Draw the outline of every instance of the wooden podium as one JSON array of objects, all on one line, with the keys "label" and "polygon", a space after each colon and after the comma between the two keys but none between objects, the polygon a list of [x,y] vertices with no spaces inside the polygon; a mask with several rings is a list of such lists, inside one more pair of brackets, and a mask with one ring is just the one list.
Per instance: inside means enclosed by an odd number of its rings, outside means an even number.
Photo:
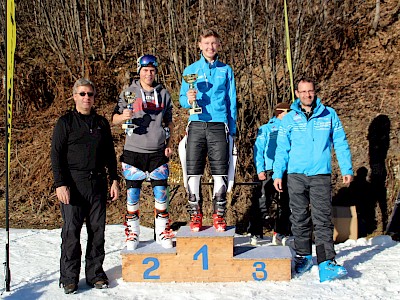
[{"label": "wooden podium", "polygon": [[189,226],[182,226],[176,234],[176,247],[169,249],[165,249],[153,241],[141,242],[136,250],[129,251],[125,249],[121,250],[122,262],[122,276],[124,281],[131,282],[224,282],[247,281],[287,281],[291,279],[291,260],[292,256],[288,246],[267,246],[255,247],[248,244],[242,245],[235,245],[235,227],[228,227],[225,232],[216,232],[213,227],[205,227],[199,232],[191,232]]}]

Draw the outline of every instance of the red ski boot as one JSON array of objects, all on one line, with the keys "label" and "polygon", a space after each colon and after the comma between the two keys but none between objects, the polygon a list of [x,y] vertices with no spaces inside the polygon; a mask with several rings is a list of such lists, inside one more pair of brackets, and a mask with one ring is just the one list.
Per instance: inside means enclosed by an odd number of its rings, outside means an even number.
[{"label": "red ski boot", "polygon": [[202,226],[202,221],[203,215],[200,213],[196,213],[191,215],[190,227],[191,231],[196,232],[200,231]]},{"label": "red ski boot", "polygon": [[226,230],[226,226],[227,226],[226,222],[223,216],[217,214],[213,214],[213,225],[217,232],[224,232]]}]

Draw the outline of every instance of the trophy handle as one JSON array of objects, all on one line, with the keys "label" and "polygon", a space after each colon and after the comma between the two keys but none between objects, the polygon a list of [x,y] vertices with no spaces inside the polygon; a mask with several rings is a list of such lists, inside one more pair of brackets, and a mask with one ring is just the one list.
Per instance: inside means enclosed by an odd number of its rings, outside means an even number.
[{"label": "trophy handle", "polygon": [[193,82],[189,83],[189,90],[196,90],[195,84],[196,83]]}]

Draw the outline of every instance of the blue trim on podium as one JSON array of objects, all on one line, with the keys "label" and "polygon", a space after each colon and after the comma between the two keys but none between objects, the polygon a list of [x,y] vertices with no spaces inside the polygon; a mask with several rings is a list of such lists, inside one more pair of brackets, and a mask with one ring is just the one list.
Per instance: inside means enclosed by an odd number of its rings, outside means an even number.
[{"label": "blue trim on podium", "polygon": [[137,249],[133,250],[127,250],[125,246],[125,248],[121,250],[121,254],[157,254],[161,253],[170,254],[176,254],[176,249],[175,244],[173,248],[167,249],[163,248],[160,244],[158,244],[154,241],[140,241],[140,242]]},{"label": "blue trim on podium", "polygon": [[234,247],[234,259],[291,259],[292,255],[290,250],[288,246],[269,246],[255,247],[247,246],[249,247],[243,246]]},{"label": "blue trim on podium", "polygon": [[208,238],[229,237],[234,237],[235,233],[235,226],[227,226],[226,231],[222,232],[217,232],[214,227],[210,226],[203,226],[201,231],[197,232],[193,232],[191,231],[189,226],[181,226],[176,235],[176,237],[183,238],[197,238],[195,237],[202,238]]}]

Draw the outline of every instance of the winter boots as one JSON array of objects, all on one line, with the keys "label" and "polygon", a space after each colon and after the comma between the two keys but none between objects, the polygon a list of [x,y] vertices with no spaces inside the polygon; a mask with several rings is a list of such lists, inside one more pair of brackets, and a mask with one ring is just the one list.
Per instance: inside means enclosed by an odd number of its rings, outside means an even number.
[{"label": "winter boots", "polygon": [[[214,199],[214,212],[212,217],[213,219],[213,226],[217,232],[221,232],[225,231],[227,225],[224,217],[225,211],[226,199],[222,204]],[[190,215],[190,227],[191,231],[196,232],[200,231],[202,227],[202,223],[203,215],[200,209],[198,202],[191,202],[189,199],[188,211]]]},{"label": "winter boots", "polygon": [[71,284],[60,284],[60,286],[62,286],[64,290],[64,293],[67,294],[74,294],[76,293],[78,289],[78,285],[74,283],[69,283]]},{"label": "winter boots", "polygon": [[[172,239],[174,235],[169,227],[169,214],[167,213],[162,215],[158,213],[155,218],[155,230],[156,242],[164,248],[172,248],[173,246]],[[139,243],[140,227],[139,216],[139,212],[132,214],[126,214],[126,224],[125,233],[127,237],[126,242],[127,250],[135,250]]]},{"label": "winter boots", "polygon": [[227,224],[226,223],[224,216],[225,215],[220,215],[216,213],[214,213],[213,216],[213,225],[216,231],[219,232],[224,232],[226,229]]},{"label": "winter boots", "polygon": [[258,235],[251,235],[249,241],[249,243],[253,246],[257,246],[260,239],[261,241],[262,239],[262,237]]},{"label": "winter boots", "polygon": [[329,281],[345,276],[347,274],[347,270],[342,266],[338,265],[335,260],[328,260],[319,264],[319,272],[320,282]]},{"label": "winter boots", "polygon": [[282,235],[276,232],[274,232],[272,238],[272,245],[281,245],[283,244],[282,241],[284,237],[284,235]]},{"label": "winter boots", "polygon": [[202,226],[202,220],[203,216],[202,213],[198,212],[191,214],[190,219],[191,217],[190,223],[190,227],[191,231],[196,232],[200,231]]},{"label": "winter boots", "polygon": [[197,199],[195,194],[189,194],[189,199],[188,203],[187,210],[190,216],[190,227],[191,231],[196,232],[200,231],[202,227],[202,220],[203,216],[201,210],[201,200]]},{"label": "winter boots", "polygon": [[[335,260],[329,260],[322,262],[318,265],[319,269],[319,274],[320,282],[330,281],[347,275],[347,271],[344,267],[337,264]],[[302,256],[296,254],[295,261],[295,271],[297,275],[302,275],[313,267],[312,255]]]},{"label": "winter boots", "polygon": [[275,232],[274,231],[272,238],[272,245],[276,245],[279,246],[284,245],[282,246],[287,246],[286,243],[288,241],[288,237],[282,234]]},{"label": "winter boots", "polygon": [[226,226],[227,226],[225,219],[226,203],[227,203],[226,199],[226,195],[225,193],[223,194],[216,194],[213,200],[214,209],[213,218],[213,225],[217,232],[222,232],[226,230]]},{"label": "winter boots", "polygon": [[155,218],[155,230],[156,242],[159,244],[164,248],[168,249],[173,247],[173,243],[172,239],[174,236],[172,231],[169,227],[169,214],[167,213],[162,214],[158,213]]},{"label": "winter boots", "polygon": [[312,268],[313,264],[312,255],[303,256],[299,255],[296,255],[295,260],[295,272],[297,275],[301,275],[308,271]]},{"label": "winter boots", "polygon": [[140,228],[139,219],[139,211],[134,212],[136,213],[126,215],[125,229],[126,241],[127,250],[135,250],[137,247],[139,243]]}]

